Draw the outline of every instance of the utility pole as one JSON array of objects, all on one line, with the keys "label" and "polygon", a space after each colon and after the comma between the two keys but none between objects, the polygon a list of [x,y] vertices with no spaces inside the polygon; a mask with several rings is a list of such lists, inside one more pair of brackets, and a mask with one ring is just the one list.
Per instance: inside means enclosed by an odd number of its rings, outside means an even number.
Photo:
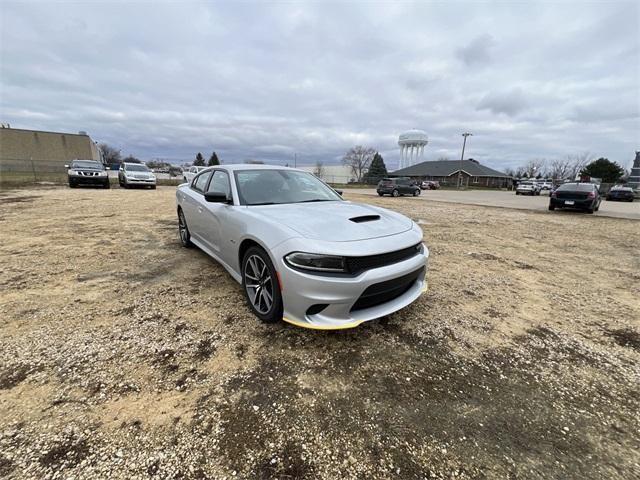
[{"label": "utility pole", "polygon": [[297,168],[297,153],[294,153],[294,168]]},{"label": "utility pole", "polygon": [[461,135],[464,137],[463,143],[462,152],[460,163],[460,167],[458,177],[458,189],[462,189],[462,174],[464,155],[467,137],[469,136],[473,136],[473,134],[471,133],[466,132]]}]

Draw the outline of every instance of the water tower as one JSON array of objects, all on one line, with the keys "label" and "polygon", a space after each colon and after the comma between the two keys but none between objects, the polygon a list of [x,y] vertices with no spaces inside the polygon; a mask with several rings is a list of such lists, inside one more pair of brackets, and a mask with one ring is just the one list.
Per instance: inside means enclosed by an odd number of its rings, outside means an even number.
[{"label": "water tower", "polygon": [[400,134],[398,143],[400,147],[401,152],[399,168],[401,169],[412,165],[424,161],[424,149],[428,142],[428,138],[426,132],[416,129],[412,129]]}]

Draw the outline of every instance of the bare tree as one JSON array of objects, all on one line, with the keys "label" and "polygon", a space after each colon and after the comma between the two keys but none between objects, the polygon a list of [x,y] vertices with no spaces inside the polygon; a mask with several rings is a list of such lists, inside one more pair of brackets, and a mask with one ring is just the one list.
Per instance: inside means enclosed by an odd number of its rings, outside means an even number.
[{"label": "bare tree", "polygon": [[321,179],[323,178],[325,173],[324,166],[322,161],[317,161],[314,169],[313,174],[317,177]]},{"label": "bare tree", "polygon": [[553,160],[550,164],[548,175],[554,180],[562,180],[567,179],[570,175],[571,166],[571,162],[568,158],[566,159],[559,159]]},{"label": "bare tree", "polygon": [[528,178],[532,178],[538,175],[542,175],[545,164],[545,159],[535,159],[527,162],[523,169],[525,174]]},{"label": "bare tree", "polygon": [[568,173],[568,178],[572,179],[572,180],[576,178],[584,167],[594,159],[594,156],[589,152],[581,152],[583,153],[568,155],[567,160],[570,166]]},{"label": "bare tree", "polygon": [[103,164],[111,165],[115,163],[120,163],[121,159],[121,152],[105,143],[99,143],[98,147]]},{"label": "bare tree", "polygon": [[441,161],[449,161],[450,159],[446,156],[441,156],[436,160]]},{"label": "bare tree", "polygon": [[347,151],[342,161],[344,165],[349,166],[351,170],[351,172],[358,182],[361,182],[364,175],[367,171],[370,164],[376,152],[373,148],[360,146],[356,146]]}]

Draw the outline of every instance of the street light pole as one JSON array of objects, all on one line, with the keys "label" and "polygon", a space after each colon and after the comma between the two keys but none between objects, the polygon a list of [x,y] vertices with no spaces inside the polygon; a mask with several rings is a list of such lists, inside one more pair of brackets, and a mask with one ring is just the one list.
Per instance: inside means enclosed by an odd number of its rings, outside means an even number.
[{"label": "street light pole", "polygon": [[467,137],[469,136],[473,136],[473,134],[466,132],[461,135],[465,138],[463,140],[462,155],[461,153],[460,167],[458,177],[458,189],[462,189],[462,173],[464,154],[466,143]]}]

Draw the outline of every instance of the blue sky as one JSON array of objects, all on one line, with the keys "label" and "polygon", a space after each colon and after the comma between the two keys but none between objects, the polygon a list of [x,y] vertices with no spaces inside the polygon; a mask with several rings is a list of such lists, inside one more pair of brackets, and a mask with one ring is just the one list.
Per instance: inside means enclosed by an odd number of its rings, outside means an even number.
[{"label": "blue sky", "polygon": [[379,149],[391,169],[398,164],[397,136],[404,130],[420,127],[430,136],[426,159],[459,158],[463,131],[473,132],[466,154],[496,168],[507,168],[538,158],[554,159],[586,151],[615,160],[628,167],[640,146],[640,11],[639,2],[288,2],[192,2],[2,2],[0,6],[0,120],[15,127],[62,131],[87,130],[95,141],[104,141],[142,159],[163,158],[189,161],[198,150],[208,156],[214,149],[226,163],[252,158],[275,163],[291,162],[296,153],[300,163],[337,163],[347,149],[357,143]]}]

